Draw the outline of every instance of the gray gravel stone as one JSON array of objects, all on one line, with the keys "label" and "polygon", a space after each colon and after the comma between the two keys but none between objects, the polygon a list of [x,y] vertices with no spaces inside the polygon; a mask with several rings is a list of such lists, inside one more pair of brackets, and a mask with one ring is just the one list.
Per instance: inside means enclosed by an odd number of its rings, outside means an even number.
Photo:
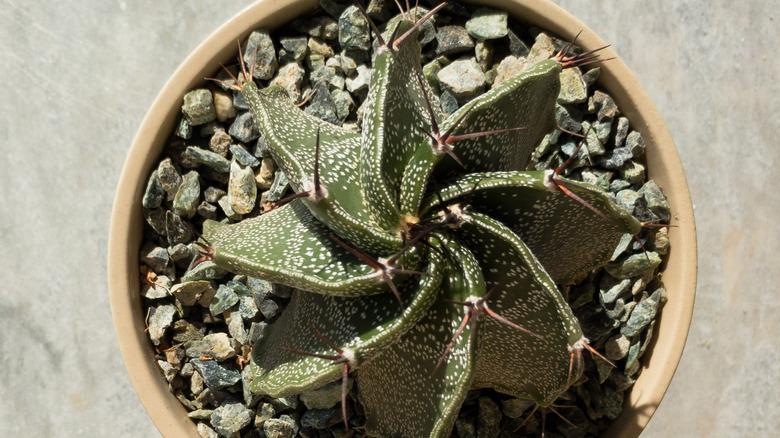
[{"label": "gray gravel stone", "polygon": [[263,424],[263,431],[267,438],[293,438],[297,432],[297,427],[293,418],[288,415],[283,415],[278,418],[267,419]]},{"label": "gray gravel stone", "polygon": [[260,165],[260,160],[259,160],[245,149],[242,145],[234,144],[230,146],[230,150],[233,156],[238,163],[244,166],[248,166],[253,168]]},{"label": "gray gravel stone", "polygon": [[254,416],[252,411],[248,409],[243,405],[239,403],[229,403],[216,408],[211,415],[211,424],[222,437],[229,438],[251,423]]},{"label": "gray gravel stone", "polygon": [[209,149],[214,152],[224,157],[227,157],[230,147],[233,142],[232,137],[223,129],[216,129],[209,140]]},{"label": "gray gravel stone", "polygon": [[237,341],[240,345],[246,345],[247,336],[247,332],[244,326],[243,318],[239,310],[233,310],[227,312],[226,320],[228,327],[228,331],[231,337]]},{"label": "gray gravel stone", "polygon": [[213,99],[211,91],[207,89],[196,89],[185,94],[182,109],[183,113],[190,125],[195,126],[211,122],[216,119],[216,113],[213,103]]},{"label": "gray gravel stone", "polygon": [[260,302],[258,306],[260,311],[266,319],[271,319],[279,313],[280,309],[278,304],[274,300],[266,299]]},{"label": "gray gravel stone", "polygon": [[253,74],[253,78],[262,80],[266,80],[272,78],[278,66],[275,50],[272,39],[266,29],[259,29],[252,32],[247,41],[243,58],[244,62],[248,67],[252,65],[253,58],[255,62]]},{"label": "gray gravel stone", "polygon": [[140,254],[141,262],[151,268],[155,272],[160,273],[164,271],[168,264],[170,258],[167,249],[157,246],[151,242],[146,242],[142,248]]},{"label": "gray gravel stone", "polygon": [[556,104],[555,110],[556,114],[556,118],[558,126],[568,131],[578,133],[583,130],[582,122],[583,120],[583,114],[578,110],[575,107]]},{"label": "gray gravel stone", "polygon": [[301,426],[305,428],[323,429],[334,425],[343,422],[341,408],[324,409],[309,409],[301,416]]},{"label": "gray gravel stone", "polygon": [[164,376],[169,383],[171,382],[173,378],[177,376],[177,370],[170,364],[166,361],[162,360],[158,360],[157,362],[162,371]]},{"label": "gray gravel stone", "polygon": [[219,435],[214,430],[204,423],[197,423],[197,430],[201,438],[219,438]]},{"label": "gray gravel stone", "polygon": [[159,345],[167,329],[172,324],[176,311],[175,307],[170,304],[163,304],[156,306],[151,306],[148,319],[148,331],[150,338],[155,345]]},{"label": "gray gravel stone", "polygon": [[607,358],[613,361],[621,360],[628,354],[628,350],[630,346],[630,339],[624,335],[616,335],[611,338],[606,342],[605,347],[605,354]]},{"label": "gray gravel stone", "polygon": [[303,61],[307,53],[308,47],[308,39],[303,36],[297,36],[295,37],[281,37],[279,41],[281,47],[279,50],[279,62],[282,64],[297,63]]},{"label": "gray gravel stone", "polygon": [[477,422],[477,438],[492,438],[498,435],[502,418],[501,412],[497,404],[490,397],[480,397],[478,401],[479,411]]},{"label": "gray gravel stone", "polygon": [[459,26],[442,26],[437,30],[436,37],[438,44],[436,51],[436,56],[451,56],[460,53],[473,51],[475,44],[465,27]]},{"label": "gray gravel stone", "polygon": [[439,71],[438,78],[442,89],[450,92],[458,101],[461,105],[482,92],[486,84],[486,79],[484,74],[477,64],[473,59],[462,59],[453,62]]},{"label": "gray gravel stone", "polygon": [[197,210],[197,214],[205,219],[217,220],[217,214],[217,207],[214,205],[205,201],[203,201],[198,205]]},{"label": "gray gravel stone", "polygon": [[287,90],[289,96],[294,102],[298,102],[301,97],[301,91],[306,72],[300,64],[296,63],[289,63],[280,68],[276,77],[270,81],[269,85],[276,85],[281,86]]},{"label": "gray gravel stone", "polygon": [[281,199],[283,195],[289,187],[289,181],[285,173],[278,169],[275,173],[274,180],[271,186],[267,192],[264,192],[265,202],[275,202]]},{"label": "gray gravel stone", "polygon": [[187,356],[193,358],[208,357],[220,362],[232,358],[236,356],[235,345],[235,341],[231,340],[226,333],[219,332],[206,335],[202,339],[189,341],[184,344]]},{"label": "gray gravel stone", "polygon": [[228,218],[235,221],[238,221],[242,219],[242,215],[234,211],[230,205],[229,198],[226,196],[218,200],[219,206],[227,217]]},{"label": "gray gravel stone", "polygon": [[348,91],[356,95],[364,95],[367,93],[372,71],[369,67],[361,64],[356,67],[354,76],[348,77],[345,81],[346,87]]},{"label": "gray gravel stone", "polygon": [[508,35],[508,16],[507,12],[494,10],[489,8],[480,8],[475,11],[470,19],[466,22],[465,27],[469,34],[471,36],[478,40],[486,40],[502,38]]},{"label": "gray gravel stone", "polygon": [[628,147],[619,147],[609,151],[599,160],[599,164],[606,169],[620,169],[625,163],[633,158],[633,155]]},{"label": "gray gravel stone", "polygon": [[239,114],[231,125],[228,131],[229,134],[238,140],[243,143],[249,143],[259,138],[260,132],[253,120],[250,113],[247,110]]},{"label": "gray gravel stone", "polygon": [[323,81],[320,81],[313,87],[314,93],[310,101],[310,103],[305,110],[306,113],[325,121],[335,124],[339,121],[337,114],[337,109],[333,98],[328,90],[327,82]]},{"label": "gray gravel stone", "polygon": [[219,122],[225,122],[237,115],[237,110],[235,107],[233,102],[232,93],[221,89],[217,89],[212,92],[216,118]]},{"label": "gray gravel stone", "polygon": [[197,163],[207,166],[217,172],[224,173],[229,172],[230,166],[230,161],[218,153],[192,146],[188,146],[185,151],[185,156]]},{"label": "gray gravel stone", "polygon": [[597,105],[598,109],[597,117],[599,121],[606,121],[610,122],[618,115],[618,109],[616,104],[612,98],[606,93],[598,90],[592,95],[593,102]]},{"label": "gray gravel stone", "polygon": [[205,201],[212,203],[215,203],[221,198],[226,195],[225,190],[212,186],[208,186],[203,192]]},{"label": "gray gravel stone", "polygon": [[163,189],[170,197],[170,199],[173,199],[182,181],[181,175],[174,165],[171,159],[167,157],[161,161],[157,168],[157,174]]},{"label": "gray gravel stone", "polygon": [[636,131],[631,131],[628,135],[626,139],[626,147],[630,149],[634,157],[638,158],[644,155],[646,147],[643,139],[640,133]]},{"label": "gray gravel stone", "polygon": [[616,129],[615,138],[615,147],[621,147],[624,145],[629,129],[629,122],[627,118],[623,117],[619,117]]},{"label": "gray gravel stone", "polygon": [[263,335],[263,333],[267,325],[267,323],[263,321],[259,322],[252,322],[249,329],[247,341],[247,345],[254,345]]},{"label": "gray gravel stone", "polygon": [[179,216],[171,211],[167,211],[165,214],[165,226],[166,234],[168,238],[168,242],[170,246],[176,245],[178,243],[189,243],[193,237],[191,230],[185,226],[183,222]]},{"label": "gray gravel stone", "polygon": [[185,319],[179,319],[173,323],[172,327],[173,333],[173,341],[179,343],[185,343],[189,341],[199,341],[205,336],[206,328],[199,323],[194,323],[190,322]]},{"label": "gray gravel stone", "polygon": [[501,407],[503,414],[512,419],[518,418],[528,409],[534,406],[535,402],[531,400],[524,400],[516,398],[509,398],[501,401]]},{"label": "gray gravel stone", "polygon": [[184,218],[192,218],[196,213],[200,195],[200,187],[199,176],[196,171],[191,171],[183,176],[183,180],[174,198],[173,205],[173,212]]},{"label": "gray gravel stone", "polygon": [[184,306],[192,306],[196,304],[198,299],[210,286],[210,282],[206,280],[198,280],[196,281],[190,281],[177,284],[171,288],[171,294],[179,300]]},{"label": "gray gravel stone", "polygon": [[231,164],[229,184],[228,185],[228,200],[233,211],[239,214],[248,214],[254,209],[257,196],[257,187],[254,173],[250,167],[239,164],[235,159]]}]

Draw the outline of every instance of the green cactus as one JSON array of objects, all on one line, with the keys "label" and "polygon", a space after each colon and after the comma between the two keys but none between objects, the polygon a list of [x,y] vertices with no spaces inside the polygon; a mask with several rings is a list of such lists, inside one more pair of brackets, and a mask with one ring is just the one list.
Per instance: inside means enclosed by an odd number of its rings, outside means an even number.
[{"label": "green cactus", "polygon": [[507,80],[446,118],[433,106],[430,87],[422,77],[415,23],[402,19],[391,35],[376,34],[379,44],[360,134],[320,121],[297,108],[282,87],[259,89],[253,81],[238,86],[278,165],[285,171],[297,196],[268,213],[233,224],[205,223],[203,257],[230,271],[296,287],[289,306],[252,349],[252,391],[276,397],[290,396],[342,379],[345,390],[349,375],[355,377],[366,418],[365,433],[383,437],[447,437],[469,389],[488,388],[548,406],[571,385],[582,370],[580,351],[589,347],[577,320],[557,287],[607,262],[622,235],[638,233],[641,224],[595,187],[563,178],[558,171],[523,171],[531,154],[544,135],[555,128],[554,108],[562,69],[594,61],[592,52],[569,57],[566,50]]}]

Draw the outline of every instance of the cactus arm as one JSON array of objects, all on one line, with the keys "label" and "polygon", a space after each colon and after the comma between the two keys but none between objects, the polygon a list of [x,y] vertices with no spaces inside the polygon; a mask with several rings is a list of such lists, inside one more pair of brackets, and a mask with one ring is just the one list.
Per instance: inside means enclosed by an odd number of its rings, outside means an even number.
[{"label": "cactus arm", "polygon": [[465,173],[492,171],[519,170],[524,168],[531,154],[544,135],[556,127],[554,107],[560,84],[559,80],[560,64],[551,60],[538,63],[533,67],[503,82],[497,87],[474,99],[462,107],[442,123],[442,131],[449,130],[464,115],[462,122],[453,130],[453,135],[465,134],[521,127],[525,129],[466,139],[453,144],[454,153],[465,166],[465,170],[452,159],[444,159],[445,155],[433,153],[425,142],[415,153],[408,167],[401,188],[401,210],[403,214],[415,215],[421,203],[425,187],[432,175],[435,180],[443,181]]},{"label": "cactus arm", "polygon": [[287,175],[294,190],[298,193],[311,189],[315,165],[315,148],[317,134],[320,130],[320,166],[319,173],[326,195],[317,202],[305,200],[315,217],[348,241],[368,251],[383,253],[393,252],[401,246],[401,240],[397,235],[377,227],[365,205],[365,199],[359,183],[358,162],[361,135],[324,122],[304,112],[295,106],[282,87],[270,87],[262,91],[252,82],[247,82],[242,88],[242,93],[249,106],[253,118],[267,139],[275,161]]},{"label": "cactus arm", "polygon": [[[602,265],[608,261],[621,237],[626,233],[635,234],[640,231],[640,224],[634,217],[613,202],[604,192],[592,185],[559,177],[567,187],[605,216],[601,217],[547,182],[547,174],[542,171],[524,171],[520,172],[500,172],[476,173],[463,177],[441,190],[440,195],[445,204],[460,198],[466,199],[473,208],[505,223],[523,240],[556,283],[566,284],[579,275]],[[434,209],[439,203],[439,197],[431,195],[423,202],[423,211]]]},{"label": "cactus arm", "polygon": [[[453,346],[443,364],[434,371],[438,359],[455,334],[464,316],[464,307],[440,300],[433,304],[424,318],[397,341],[362,366],[358,373],[359,395],[367,415],[366,432],[372,436],[413,438],[434,437],[448,437],[461,405],[469,390],[474,373],[478,350],[473,346],[477,339],[472,333],[472,324],[467,324]],[[458,263],[448,261],[442,285],[443,297],[458,301],[470,295],[469,282]]]},{"label": "cactus arm", "polygon": [[[578,321],[550,278],[531,252],[511,230],[496,220],[476,212],[471,212],[462,226],[462,239],[471,247],[482,265],[487,287],[493,289],[488,304],[496,313],[536,334],[543,336],[543,340],[520,333],[515,329],[489,318],[481,318],[480,351],[474,386],[489,387],[518,397],[532,399],[544,406],[551,404],[568,386],[571,349],[583,336]],[[493,269],[499,263],[502,269]]]},{"label": "cactus arm", "polygon": [[423,317],[436,298],[441,280],[443,260],[438,254],[431,254],[431,262],[417,286],[403,289],[404,309],[400,309],[397,300],[390,294],[385,294],[351,298],[335,297],[296,291],[288,307],[276,322],[267,328],[263,336],[253,347],[253,380],[251,386],[252,391],[277,397],[283,397],[316,388],[341,377],[341,367],[321,358],[306,356],[284,349],[288,348],[311,353],[334,354],[309,327],[309,323],[334,345],[349,351],[354,361],[350,365],[350,371],[359,368],[361,364],[412,327]]},{"label": "cactus arm", "polygon": [[[324,229],[310,213],[301,200],[297,199],[269,213],[234,224],[224,225],[207,224],[204,228],[205,236],[215,250],[213,262],[231,272],[244,274],[310,291],[341,296],[355,296],[379,293],[388,290],[376,270],[345,250],[324,233]],[[414,254],[410,254],[409,261],[414,260]]]},{"label": "cactus arm", "polygon": [[[364,105],[362,133],[362,145],[360,156],[360,176],[368,207],[372,212],[372,216],[383,229],[396,231],[400,222],[400,212],[398,208],[398,192],[406,165],[425,135],[418,127],[427,117],[421,88],[414,76],[419,72],[420,45],[414,36],[404,40],[396,52],[382,47],[375,58],[370,90]],[[404,20],[399,23],[398,35],[411,28],[412,23]]]}]

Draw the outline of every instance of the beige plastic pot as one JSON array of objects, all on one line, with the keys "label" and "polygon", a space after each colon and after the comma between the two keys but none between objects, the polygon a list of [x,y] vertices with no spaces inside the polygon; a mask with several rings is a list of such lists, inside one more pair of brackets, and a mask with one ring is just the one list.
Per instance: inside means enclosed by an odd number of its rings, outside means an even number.
[{"label": "beige plastic pot", "polygon": [[[164,437],[198,437],[196,427],[179,401],[169,392],[167,383],[157,366],[152,345],[145,331],[145,316],[141,299],[138,255],[142,240],[143,216],[140,202],[149,175],[158,158],[178,116],[184,94],[218,70],[219,63],[234,56],[236,39],[244,40],[253,29],[260,27],[277,28],[295,17],[318,9],[318,0],[260,0],[222,26],[193,52],[177,70],[162,90],[143,120],[126,160],[116,194],[109,239],[108,272],[111,307],[120,348],[130,378],[145,408]],[[600,82],[609,92],[634,128],[641,133],[647,146],[646,162],[649,175],[662,187],[669,200],[675,227],[669,230],[671,249],[663,273],[668,299],[656,328],[656,335],[648,354],[643,357],[643,369],[625,402],[624,411],[605,435],[609,437],[635,437],[639,435],[656,409],[669,385],[682,353],[692,316],[697,268],[695,228],[692,206],[685,176],[673,141],[657,110],[625,64],[617,58],[602,65]],[[483,0],[472,2],[508,11],[515,19],[544,28],[569,40],[582,29],[578,44],[588,50],[606,45],[599,37],[574,17],[547,0]],[[617,56],[609,48],[603,57]]]}]

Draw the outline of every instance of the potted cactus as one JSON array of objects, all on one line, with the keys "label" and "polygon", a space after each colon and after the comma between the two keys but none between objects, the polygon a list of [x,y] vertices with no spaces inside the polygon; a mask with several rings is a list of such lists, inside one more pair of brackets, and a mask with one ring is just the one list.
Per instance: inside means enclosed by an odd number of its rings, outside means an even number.
[{"label": "potted cactus", "polygon": [[[374,31],[379,43],[360,133],[337,127],[307,115],[294,105],[283,88],[258,89],[249,71],[229,83],[243,96],[277,163],[288,177],[295,194],[276,203],[273,211],[232,224],[206,222],[197,244],[202,255],[194,264],[206,263],[233,272],[297,288],[286,310],[252,348],[251,391],[281,398],[341,380],[344,426],[349,428],[345,401],[351,377],[356,382],[366,419],[365,432],[372,436],[449,436],[461,404],[471,388],[489,388],[549,406],[578,379],[583,370],[582,353],[593,350],[558,287],[607,262],[624,234],[636,235],[643,225],[596,187],[568,179],[561,175],[570,162],[546,171],[524,171],[532,152],[545,134],[556,128],[554,112],[561,70],[596,61],[595,37],[584,32],[586,52],[573,55],[569,46],[462,106],[451,115],[443,116],[422,73],[416,31],[427,17],[417,20],[401,20],[384,34]],[[144,347],[136,335],[144,326],[138,307],[133,261],[116,259],[137,253],[138,243],[124,241],[133,225],[113,225],[111,270],[129,283],[111,291],[119,338],[129,334],[135,344],[122,350],[128,364],[137,362]],[[678,175],[671,201],[680,222],[680,251],[691,251],[692,227],[684,178]],[[135,380],[139,393],[154,392],[145,402],[151,412],[175,399],[155,382]],[[552,5],[532,6],[516,1],[510,7],[549,28]],[[674,301],[672,326],[689,324],[691,297]],[[637,434],[651,414],[645,411],[641,417],[620,421],[612,433]],[[235,21],[243,31],[222,29],[221,40],[257,27],[258,21],[248,11]],[[296,8],[271,6],[266,21],[288,17],[314,2],[297,2]],[[685,338],[667,341],[664,353],[676,363]],[[675,367],[659,372],[663,388],[649,399],[657,405]],[[144,185],[145,173],[136,171],[129,193],[137,195]],[[664,279],[690,286],[695,279],[673,272]],[[652,107],[632,110],[629,94],[626,111],[654,118]],[[115,216],[138,219],[139,213],[127,214],[120,195]],[[204,72],[224,55],[219,52],[195,70]],[[148,169],[155,154],[148,151],[136,168]],[[668,142],[662,125],[647,139]],[[669,162],[679,169],[673,150],[655,162]],[[682,265],[695,274],[695,250]],[[191,432],[186,417],[164,420],[178,423]],[[217,47],[222,41],[210,41],[200,51]],[[199,79],[190,73],[185,88]],[[574,36],[571,25],[559,34]],[[627,414],[639,416],[640,403]],[[136,139],[146,147],[156,141]]]}]

